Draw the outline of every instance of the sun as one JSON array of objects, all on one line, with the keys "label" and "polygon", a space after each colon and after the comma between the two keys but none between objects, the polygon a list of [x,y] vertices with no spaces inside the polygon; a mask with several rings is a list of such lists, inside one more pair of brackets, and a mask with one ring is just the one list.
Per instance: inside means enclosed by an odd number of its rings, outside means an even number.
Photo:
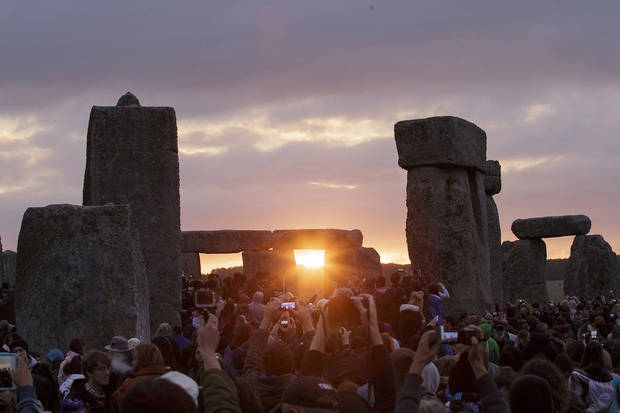
[{"label": "sun", "polygon": [[305,250],[294,250],[295,259],[297,265],[301,265],[307,268],[319,268],[324,266],[324,262],[325,250]]}]

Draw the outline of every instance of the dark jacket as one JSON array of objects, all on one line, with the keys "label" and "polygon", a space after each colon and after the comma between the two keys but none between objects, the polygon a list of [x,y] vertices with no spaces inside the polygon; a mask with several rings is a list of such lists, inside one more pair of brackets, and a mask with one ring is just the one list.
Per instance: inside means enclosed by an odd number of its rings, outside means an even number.
[{"label": "dark jacket", "polygon": [[51,370],[47,365],[38,362],[31,367],[31,373],[33,378],[33,382],[36,393],[40,401],[46,410],[53,412],[57,412],[60,408],[59,397],[60,397],[58,389]]}]

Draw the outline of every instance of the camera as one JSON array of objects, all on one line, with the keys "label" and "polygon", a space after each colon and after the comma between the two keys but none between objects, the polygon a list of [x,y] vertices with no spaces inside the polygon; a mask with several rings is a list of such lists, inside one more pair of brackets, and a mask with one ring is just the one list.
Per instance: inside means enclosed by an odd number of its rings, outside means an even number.
[{"label": "camera", "polygon": [[212,289],[206,288],[201,288],[194,293],[194,307],[196,307],[200,313],[205,314],[205,312],[214,312],[216,307],[215,300],[215,294]]},{"label": "camera", "polygon": [[456,332],[441,332],[441,337],[442,343],[451,344],[457,343],[467,345],[471,345],[471,338],[474,337],[478,339],[478,341],[482,341],[484,339],[480,336],[480,332],[476,329],[467,327],[461,329]]}]

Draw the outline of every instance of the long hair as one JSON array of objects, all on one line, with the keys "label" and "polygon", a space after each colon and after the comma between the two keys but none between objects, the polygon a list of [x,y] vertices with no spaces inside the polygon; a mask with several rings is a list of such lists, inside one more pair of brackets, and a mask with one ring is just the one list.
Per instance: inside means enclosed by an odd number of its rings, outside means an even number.
[{"label": "long hair", "polygon": [[153,344],[148,343],[144,343],[139,345],[135,348],[134,371],[137,371],[146,366],[156,365],[165,366],[164,358],[161,352],[158,347]]}]

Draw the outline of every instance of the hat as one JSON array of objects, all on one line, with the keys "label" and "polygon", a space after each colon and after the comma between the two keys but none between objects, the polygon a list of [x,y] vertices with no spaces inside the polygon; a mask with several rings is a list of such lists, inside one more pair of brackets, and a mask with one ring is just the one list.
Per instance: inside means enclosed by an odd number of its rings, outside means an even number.
[{"label": "hat", "polygon": [[113,352],[126,352],[131,350],[131,349],[128,344],[128,342],[126,338],[122,336],[114,336],[111,340],[110,344],[103,347],[108,351]]},{"label": "hat", "polygon": [[176,371],[172,371],[160,376],[160,377],[173,383],[184,389],[193,400],[196,406],[198,406],[198,399],[199,391],[197,383],[193,379],[188,376]]},{"label": "hat", "polygon": [[318,377],[310,376],[303,376],[296,379],[284,393],[282,398],[282,402],[298,406],[313,408],[319,408],[337,411],[339,406],[338,395],[334,388],[326,381]]},{"label": "hat", "polygon": [[58,349],[54,348],[48,352],[46,356],[48,360],[49,360],[53,363],[56,360],[60,359],[60,360],[64,359],[63,353]]},{"label": "hat", "polygon": [[28,345],[23,339],[19,338],[18,339],[14,339],[9,346],[9,347],[12,353],[14,349],[14,348],[19,347],[23,348],[27,353],[28,351]]}]

